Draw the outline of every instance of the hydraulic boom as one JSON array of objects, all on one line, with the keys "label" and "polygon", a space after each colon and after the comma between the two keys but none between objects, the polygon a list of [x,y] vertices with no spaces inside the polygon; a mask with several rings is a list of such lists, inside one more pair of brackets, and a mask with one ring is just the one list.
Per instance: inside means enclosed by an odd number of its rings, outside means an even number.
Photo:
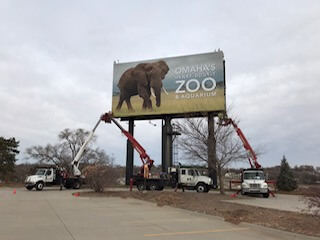
[{"label": "hydraulic boom", "polygon": [[99,119],[99,120],[96,124],[92,131],[91,131],[89,135],[82,146],[81,147],[76,156],[72,162],[71,165],[72,165],[73,175],[76,176],[81,176],[81,171],[79,170],[79,166],[80,160],[84,151],[85,151],[87,144],[90,142],[94,135],[95,130],[96,130],[99,125],[101,121],[101,119]]},{"label": "hydraulic boom", "polygon": [[246,149],[248,156],[248,158],[251,168],[261,169],[261,165],[257,162],[257,157],[255,153],[245,136],[242,131],[237,125],[231,118],[224,118],[226,119],[222,119],[222,122],[218,125],[225,126],[229,125],[231,124],[234,128],[236,132],[241,140],[245,149]]},{"label": "hydraulic boom", "polygon": [[264,198],[268,198],[270,193],[274,197],[274,193],[268,188],[268,183],[274,183],[274,181],[268,181],[260,165],[257,160],[257,156],[240,128],[237,125],[231,118],[226,118],[220,117],[219,125],[223,126],[227,126],[231,124],[234,128],[237,134],[241,140],[245,149],[247,152],[248,158],[251,168],[252,169],[245,169],[242,171],[242,175],[240,183],[241,183],[241,188],[236,193],[231,195],[234,197],[240,192],[244,195],[247,194],[262,194]]},{"label": "hydraulic boom", "polygon": [[127,138],[130,142],[131,143],[133,148],[139,153],[141,161],[142,161],[143,165],[141,168],[141,175],[142,173],[145,178],[148,178],[149,172],[153,165],[154,161],[155,160],[152,160],[146,152],[146,151],[133,136],[120,125],[113,117],[111,112],[110,112],[102,115],[100,119],[105,122],[108,123],[114,122],[116,125]]}]

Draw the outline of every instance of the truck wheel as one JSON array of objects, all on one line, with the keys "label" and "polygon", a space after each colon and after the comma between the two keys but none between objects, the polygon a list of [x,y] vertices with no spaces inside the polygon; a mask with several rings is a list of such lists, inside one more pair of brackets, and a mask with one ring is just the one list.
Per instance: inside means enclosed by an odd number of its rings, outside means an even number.
[{"label": "truck wheel", "polygon": [[202,193],[206,192],[207,187],[206,186],[204,183],[199,183],[198,185],[197,183],[196,189],[198,193]]},{"label": "truck wheel", "polygon": [[36,189],[37,191],[41,191],[43,189],[44,185],[44,183],[42,182],[38,182],[36,185]]},{"label": "truck wheel", "polygon": [[265,198],[269,198],[269,192],[267,193],[263,193],[263,197]]},{"label": "truck wheel", "polygon": [[33,186],[28,186],[26,187],[28,190],[32,190],[33,188]]},{"label": "truck wheel", "polygon": [[247,193],[243,191],[241,191],[242,196],[243,195],[247,195]]},{"label": "truck wheel", "polygon": [[138,190],[141,191],[145,190],[145,188],[144,183],[138,183],[137,186]]},{"label": "truck wheel", "polygon": [[158,185],[155,183],[151,183],[149,187],[151,191],[154,191],[158,189]]},{"label": "truck wheel", "polygon": [[75,181],[73,184],[73,189],[80,189],[81,185],[81,182],[79,181]]}]

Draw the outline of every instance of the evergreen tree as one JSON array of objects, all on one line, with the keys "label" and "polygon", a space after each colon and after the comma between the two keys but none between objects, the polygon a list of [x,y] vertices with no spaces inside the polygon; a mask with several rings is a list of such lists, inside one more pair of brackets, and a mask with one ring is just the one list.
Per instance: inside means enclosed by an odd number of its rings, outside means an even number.
[{"label": "evergreen tree", "polygon": [[0,137],[0,178],[4,178],[8,173],[12,173],[14,171],[14,167],[16,160],[16,156],[19,152],[17,149],[19,145],[19,141],[17,141],[13,138],[5,139],[4,137]]},{"label": "evergreen tree", "polygon": [[297,181],[295,179],[293,172],[288,163],[284,155],[283,158],[281,162],[280,171],[279,176],[278,174],[277,184],[276,184],[278,189],[280,190],[287,191],[292,191],[298,187]]}]

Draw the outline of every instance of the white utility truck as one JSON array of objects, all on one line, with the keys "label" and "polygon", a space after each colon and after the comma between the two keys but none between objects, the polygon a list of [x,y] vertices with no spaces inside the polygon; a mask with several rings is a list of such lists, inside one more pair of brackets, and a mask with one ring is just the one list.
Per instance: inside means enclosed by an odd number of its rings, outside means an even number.
[{"label": "white utility truck", "polygon": [[25,180],[25,185],[28,190],[32,190],[34,188],[39,191],[43,189],[45,185],[46,186],[60,185],[62,184],[65,188],[69,189],[71,188],[75,189],[79,189],[84,182],[85,182],[85,178],[82,174],[79,168],[79,163],[88,143],[90,142],[94,135],[94,133],[101,121],[100,118],[81,147],[73,161],[71,163],[72,173],[67,173],[63,168],[59,167],[44,167],[37,169],[36,175],[27,176]]},{"label": "white utility truck", "polygon": [[241,193],[242,195],[251,194],[262,194],[264,198],[268,198],[269,196],[269,192],[268,185],[266,181],[266,177],[265,174],[262,169],[256,169],[252,168],[254,169],[247,169],[243,170],[242,174]]},{"label": "white utility truck", "polygon": [[208,192],[211,188],[217,188],[214,184],[213,179],[207,176],[201,174],[199,170],[195,168],[182,167],[180,166],[176,168],[169,168],[168,173],[172,176],[176,174],[176,181],[174,182],[178,188],[184,188],[190,190],[195,190],[200,193],[204,192]]},{"label": "white utility truck", "polygon": [[166,186],[174,188],[180,188],[190,190],[195,190],[199,193],[207,193],[211,189],[217,187],[214,183],[212,178],[202,175],[198,169],[194,168],[187,167],[183,167],[179,165],[178,167],[168,167],[168,174],[163,174],[159,177],[154,177],[150,174],[149,178],[145,178],[140,175],[134,176],[134,183],[140,191],[147,190],[163,190]]},{"label": "white utility truck", "polygon": [[42,168],[38,168],[35,175],[27,176],[25,180],[25,185],[28,190],[32,190],[34,188],[39,191],[40,191],[46,186],[50,186],[59,185],[62,183],[64,187],[68,189],[72,188],[75,189],[79,189],[83,183],[84,181],[84,177],[82,176],[74,176],[70,177],[66,176],[64,178],[62,172],[63,171],[58,168],[54,167],[40,167]]},{"label": "white utility truck", "polygon": [[267,182],[266,176],[257,160],[257,156],[246,138],[242,131],[232,119],[227,117],[219,116],[220,120],[219,125],[224,126],[232,125],[234,128],[237,134],[241,140],[246,151],[251,168],[243,170],[241,180],[241,189],[237,193],[237,195],[240,191],[243,195],[248,194],[262,194],[264,198],[268,198],[270,194],[275,195],[269,190]]}]

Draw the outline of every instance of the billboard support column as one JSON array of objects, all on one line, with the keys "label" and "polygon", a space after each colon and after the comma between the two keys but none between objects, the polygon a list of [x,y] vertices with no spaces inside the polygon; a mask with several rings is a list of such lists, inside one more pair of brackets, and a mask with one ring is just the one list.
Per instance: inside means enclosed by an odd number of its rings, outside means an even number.
[{"label": "billboard support column", "polygon": [[[126,163],[126,185],[129,185],[130,183],[130,178],[132,178],[133,174],[134,156],[134,150],[132,146],[132,145],[128,139],[127,141],[127,146]],[[134,133],[134,120],[135,119],[131,118],[129,120],[129,129],[128,131],[133,137]]]},{"label": "billboard support column", "polygon": [[217,180],[216,161],[216,140],[214,134],[215,131],[214,126],[214,114],[213,112],[209,112],[208,115],[208,134],[209,132],[208,139],[208,163],[209,177],[211,177],[213,179],[214,183],[214,185],[217,185]]},{"label": "billboard support column", "polygon": [[173,164],[172,159],[172,132],[171,117],[165,116],[164,119],[164,123],[162,127],[162,172],[167,172],[168,168],[168,167],[172,167]]}]

